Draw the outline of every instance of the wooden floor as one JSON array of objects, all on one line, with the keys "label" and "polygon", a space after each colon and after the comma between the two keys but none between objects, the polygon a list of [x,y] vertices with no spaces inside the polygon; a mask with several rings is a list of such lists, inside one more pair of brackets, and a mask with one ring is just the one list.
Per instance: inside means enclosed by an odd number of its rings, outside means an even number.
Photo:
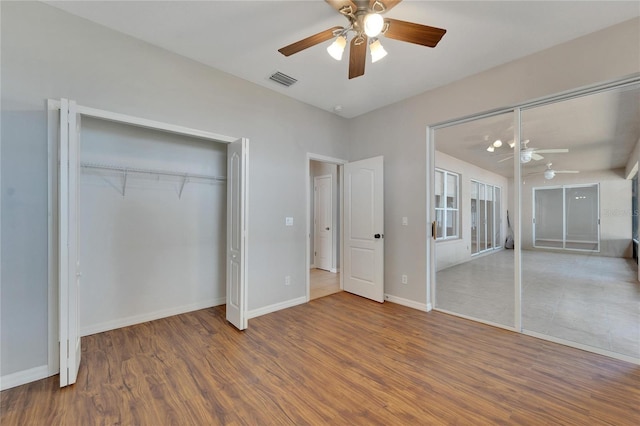
[{"label": "wooden floor", "polygon": [[322,297],[342,291],[340,287],[340,277],[339,273],[335,273],[315,268],[310,270],[310,300],[316,299]]},{"label": "wooden floor", "polygon": [[214,424],[255,425],[352,424],[413,425],[440,424],[595,425],[599,424],[640,425],[640,366],[624,362],[436,312],[426,313],[390,303],[379,304],[342,292],[309,303],[250,320],[248,330],[239,333],[224,321],[224,307],[212,308],[83,338],[83,359],[77,384],[60,391],[57,376],[2,392],[0,425],[83,425],[106,424],[137,425],[209,425]]}]

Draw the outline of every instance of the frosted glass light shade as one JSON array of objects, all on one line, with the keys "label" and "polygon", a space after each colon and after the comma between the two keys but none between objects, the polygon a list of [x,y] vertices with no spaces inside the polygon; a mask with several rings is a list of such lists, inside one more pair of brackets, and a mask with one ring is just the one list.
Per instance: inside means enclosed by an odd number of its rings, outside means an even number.
[{"label": "frosted glass light shade", "polygon": [[383,58],[388,54],[381,44],[379,40],[375,40],[374,42],[369,45],[372,59],[373,64],[374,63]]},{"label": "frosted glass light shade", "polygon": [[364,28],[365,34],[369,37],[375,37],[379,35],[382,30],[384,25],[384,21],[381,15],[374,13],[369,13],[364,19]]},{"label": "frosted glass light shade", "polygon": [[343,58],[342,57],[346,44],[346,39],[344,36],[340,36],[327,48],[327,52],[335,59],[339,61]]}]

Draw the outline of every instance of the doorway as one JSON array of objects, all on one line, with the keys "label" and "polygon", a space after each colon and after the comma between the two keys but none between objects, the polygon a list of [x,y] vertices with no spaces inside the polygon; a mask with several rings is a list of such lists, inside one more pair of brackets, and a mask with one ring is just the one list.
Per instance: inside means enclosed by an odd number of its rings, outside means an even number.
[{"label": "doorway", "polygon": [[343,172],[342,167],[343,161],[310,155],[308,161],[308,184],[309,192],[308,203],[309,241],[308,248],[309,254],[307,268],[309,272],[308,279],[307,300],[312,300],[342,291],[342,284],[340,272],[341,234],[342,182],[341,177]]}]

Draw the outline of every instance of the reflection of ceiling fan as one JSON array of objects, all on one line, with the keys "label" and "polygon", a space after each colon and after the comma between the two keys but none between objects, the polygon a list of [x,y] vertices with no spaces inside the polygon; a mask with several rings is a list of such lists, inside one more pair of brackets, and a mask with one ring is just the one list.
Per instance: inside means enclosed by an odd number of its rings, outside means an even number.
[{"label": "reflection of ceiling fan", "polygon": [[569,170],[554,170],[550,167],[552,167],[552,163],[547,163],[547,169],[543,171],[535,173],[532,173],[533,175],[538,174],[543,174],[545,179],[550,180],[554,178],[557,174],[574,174],[579,173],[579,171]]},{"label": "reflection of ceiling fan", "polygon": [[[530,148],[526,145],[530,142],[526,140],[521,143],[520,160],[521,163],[527,163],[533,160],[537,162],[545,158],[539,154],[548,153],[546,154],[555,153],[567,153],[570,151],[566,148],[550,149],[546,149]],[[506,161],[514,157],[511,155],[507,157],[498,161],[500,162]]]},{"label": "reflection of ceiling fan", "polygon": [[367,45],[371,53],[373,63],[387,55],[378,38],[380,34],[388,38],[412,43],[434,48],[443,36],[447,30],[383,17],[381,16],[403,0],[324,0],[348,19],[349,23],[346,27],[337,26],[326,30],[279,49],[283,55],[288,56],[328,40],[335,38],[334,42],[328,47],[327,51],[335,60],[341,60],[347,41],[348,36],[353,33],[350,43],[349,74],[349,79],[364,75]]}]

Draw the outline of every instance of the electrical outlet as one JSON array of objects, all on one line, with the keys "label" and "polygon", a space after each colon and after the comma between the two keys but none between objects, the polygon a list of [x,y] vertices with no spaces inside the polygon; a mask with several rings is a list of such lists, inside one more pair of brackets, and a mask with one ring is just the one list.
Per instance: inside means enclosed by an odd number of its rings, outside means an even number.
[{"label": "electrical outlet", "polygon": [[401,282],[402,284],[406,284],[408,283],[408,279],[407,275],[404,275],[404,273],[401,277]]},{"label": "electrical outlet", "polygon": [[289,275],[288,275],[286,276],[285,277],[285,285],[288,286],[291,284],[291,280]]},{"label": "electrical outlet", "polygon": [[293,217],[286,217],[285,220],[285,225],[288,226],[293,226],[294,222],[294,221]]},{"label": "electrical outlet", "polygon": [[404,226],[408,226],[408,217],[402,217],[402,225]]}]

